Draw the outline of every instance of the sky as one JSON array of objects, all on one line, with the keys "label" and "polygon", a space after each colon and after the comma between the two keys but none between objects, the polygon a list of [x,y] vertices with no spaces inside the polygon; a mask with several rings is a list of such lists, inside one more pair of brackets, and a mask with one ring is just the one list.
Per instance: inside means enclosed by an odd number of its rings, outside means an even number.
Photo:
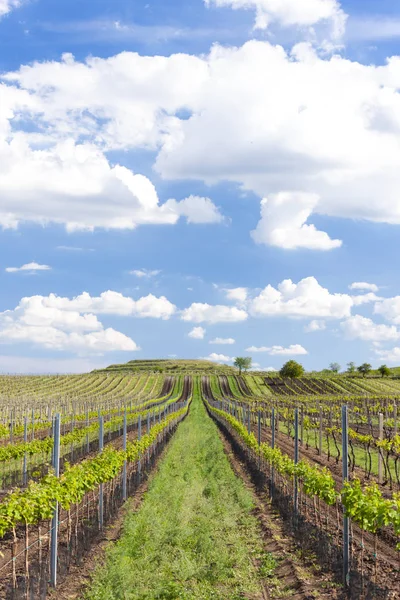
[{"label": "sky", "polygon": [[0,373],[78,373],[140,358],[204,358],[232,365],[235,356],[251,356],[255,369],[278,370],[286,360],[297,359],[309,370],[327,368],[331,362],[395,366],[400,364],[400,275],[398,267],[400,223],[400,3],[389,0],[185,0],[133,2],[126,0],[0,0]]}]

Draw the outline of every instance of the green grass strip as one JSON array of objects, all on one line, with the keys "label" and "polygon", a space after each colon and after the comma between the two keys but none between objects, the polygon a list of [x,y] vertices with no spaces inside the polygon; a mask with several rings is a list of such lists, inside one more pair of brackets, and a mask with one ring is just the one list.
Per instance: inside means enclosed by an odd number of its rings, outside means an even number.
[{"label": "green grass strip", "polygon": [[253,497],[240,479],[236,477],[225,454],[215,424],[207,415],[196,384],[190,414],[179,427],[138,512],[128,514],[121,539],[109,549],[105,565],[96,573],[91,587],[85,597],[90,600],[177,599],[205,600],[250,598],[255,599],[261,598],[261,578],[263,571],[262,543],[258,521],[253,514]]}]

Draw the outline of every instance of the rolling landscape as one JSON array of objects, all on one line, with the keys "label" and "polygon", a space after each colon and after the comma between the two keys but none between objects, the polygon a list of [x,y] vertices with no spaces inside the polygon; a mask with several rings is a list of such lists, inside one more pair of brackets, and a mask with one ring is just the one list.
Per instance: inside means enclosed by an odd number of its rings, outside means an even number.
[{"label": "rolling landscape", "polygon": [[400,1],[378,0],[0,0],[0,600],[400,600],[400,270],[397,263],[400,247]]},{"label": "rolling landscape", "polygon": [[[342,578],[345,567],[351,597],[395,598],[399,587],[400,513],[400,441],[397,408],[400,396],[400,378],[348,374],[285,376],[243,371],[203,360],[135,360],[84,375],[34,376],[3,376],[0,380],[1,399],[0,430],[1,491],[0,514],[0,589],[2,598],[52,598],[57,585],[57,598],[344,598],[348,594]],[[345,559],[345,527],[350,536]],[[343,405],[347,410],[344,430]]]}]

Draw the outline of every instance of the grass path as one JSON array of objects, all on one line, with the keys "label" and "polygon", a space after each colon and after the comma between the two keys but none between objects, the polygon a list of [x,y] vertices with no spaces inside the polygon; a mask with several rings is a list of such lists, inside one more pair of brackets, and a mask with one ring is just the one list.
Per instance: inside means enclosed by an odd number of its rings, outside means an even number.
[{"label": "grass path", "polygon": [[90,600],[176,599],[211,600],[262,599],[262,579],[274,563],[274,557],[264,554],[259,523],[253,513],[253,497],[233,472],[226,456],[215,425],[207,415],[196,383],[194,397],[189,415],[179,427],[138,512],[128,514],[121,538],[108,552],[104,566],[95,574],[92,584],[85,597]]}]

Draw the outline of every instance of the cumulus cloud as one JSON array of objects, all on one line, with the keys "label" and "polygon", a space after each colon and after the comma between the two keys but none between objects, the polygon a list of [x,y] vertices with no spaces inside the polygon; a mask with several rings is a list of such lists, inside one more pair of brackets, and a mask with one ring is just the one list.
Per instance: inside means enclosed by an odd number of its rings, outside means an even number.
[{"label": "cumulus cloud", "polygon": [[47,265],[42,265],[35,262],[30,262],[32,263],[25,264],[20,267],[7,267],[5,270],[6,272],[11,273],[23,271],[33,272],[38,271],[44,271],[51,270],[51,267]]},{"label": "cumulus cloud", "polygon": [[261,218],[256,228],[251,234],[256,243],[269,245],[291,250],[302,248],[306,249],[328,251],[342,246],[342,241],[337,239],[332,240],[326,232],[317,230],[314,225],[306,223],[319,201],[318,195],[298,192],[282,192],[263,199],[261,203]]},{"label": "cumulus cloud", "polygon": [[26,134],[18,132],[10,142],[0,143],[0,224],[4,227],[17,227],[20,222],[32,221],[40,224],[55,223],[65,224],[68,231],[83,230],[92,230],[96,228],[119,229],[134,229],[137,225],[152,224],[175,224],[179,217],[171,208],[161,206],[154,186],[148,178],[119,165],[111,166],[101,150],[94,145],[87,143],[77,144],[71,138],[47,149],[35,150],[30,147]]},{"label": "cumulus cloud", "polygon": [[321,320],[312,320],[309,324],[304,327],[304,331],[308,333],[319,331],[322,331],[326,329],[326,325],[325,321]]},{"label": "cumulus cloud", "polygon": [[209,342],[210,344],[225,345],[231,345],[235,344],[235,339],[231,338],[223,338],[217,337]]},{"label": "cumulus cloud", "polygon": [[344,32],[346,20],[346,16],[337,0],[222,0],[204,0],[206,5],[210,6],[214,4],[218,7],[230,7],[233,9],[253,9],[256,13],[255,28],[262,29],[267,29],[271,24],[276,23],[284,27],[291,27],[295,26],[310,27],[319,23],[328,21],[331,25],[332,31],[332,35],[335,37],[341,36]]},{"label": "cumulus cloud", "polygon": [[350,315],[353,302],[351,296],[344,294],[331,294],[328,289],[322,287],[314,277],[307,277],[295,284],[290,279],[282,281],[277,288],[269,285],[256,297],[249,304],[249,311],[252,316],[260,317],[265,316],[274,316],[334,318],[342,318]]},{"label": "cumulus cloud", "polygon": [[400,324],[400,296],[395,296],[397,297],[388,298],[376,303],[374,307],[374,313],[383,316],[387,320],[395,324]]},{"label": "cumulus cloud", "polygon": [[364,304],[375,302],[376,302],[382,299],[374,293],[370,292],[368,293],[355,296],[352,296],[354,306],[358,306]]},{"label": "cumulus cloud", "polygon": [[22,299],[18,306],[13,310],[8,310],[0,313],[0,343],[29,343],[40,347],[86,354],[99,354],[112,351],[134,351],[139,349],[136,343],[129,337],[111,328],[104,329],[102,324],[94,314],[82,314],[83,311],[57,306],[50,297],[33,296]]},{"label": "cumulus cloud", "polygon": [[252,346],[246,349],[246,352],[265,352],[271,355],[304,355],[308,354],[307,350],[298,344],[293,344],[295,345],[291,345],[287,348],[277,345],[270,347],[258,347]]},{"label": "cumulus cloud", "polygon": [[247,288],[243,287],[237,287],[239,288],[226,289],[224,290],[226,295],[227,299],[230,300],[234,301],[240,304],[243,304],[246,300],[248,295],[248,291]]},{"label": "cumulus cloud", "polygon": [[183,310],[181,316],[181,320],[199,323],[204,322],[212,323],[229,322],[240,322],[246,320],[248,316],[246,311],[235,307],[230,307],[222,305],[211,305],[204,303],[193,303],[191,306]]},{"label": "cumulus cloud", "polygon": [[21,4],[21,0],[0,0],[0,18],[5,15],[9,13],[12,10],[19,7]]},{"label": "cumulus cloud", "polygon": [[400,347],[394,347],[394,348],[387,350],[382,350],[376,349],[375,351],[376,353],[382,361],[392,363],[399,363],[400,361]]},{"label": "cumulus cloud", "polygon": [[188,223],[201,224],[209,224],[222,222],[225,219],[218,209],[209,198],[194,196],[192,195],[187,198],[179,202],[173,199],[168,200],[165,204],[165,210],[171,210],[172,213],[181,216],[186,217]]},{"label": "cumulus cloud", "polygon": [[[36,296],[45,306],[57,308],[68,311],[77,311],[81,313],[106,314],[110,314],[143,318],[159,318],[167,321],[176,311],[176,306],[171,303],[165,296],[157,297],[151,294],[136,300],[114,291],[109,290],[102,293],[97,297],[92,297],[89,293],[85,292],[71,299],[51,294],[47,297]],[[31,298],[21,300],[22,305]]]},{"label": "cumulus cloud", "polygon": [[[400,57],[389,57],[382,66],[366,65],[338,56],[322,57],[307,43],[298,44],[289,52],[266,41],[251,40],[239,48],[214,45],[208,55],[141,56],[128,51],[107,59],[90,57],[82,63],[67,54],[59,61],[35,63],[3,76],[0,91],[0,223],[6,228],[23,221],[66,223],[69,229],[130,228],[147,223],[175,223],[180,215],[160,202],[150,181],[123,166],[109,164],[105,150],[143,148],[158,152],[155,168],[164,179],[202,180],[208,184],[231,181],[267,200],[261,210],[272,210],[277,226],[270,226],[263,217],[254,234],[258,241],[302,248],[329,249],[340,243],[312,223],[316,215],[400,224],[400,156],[397,150],[400,127]],[[265,12],[282,24],[290,23],[296,9],[304,16],[306,1],[246,0],[246,5]],[[335,14],[339,6],[334,0],[308,0],[317,22]],[[292,194],[293,214],[272,201],[281,194]],[[232,7],[240,0],[229,0]]]},{"label": "cumulus cloud", "polygon": [[133,270],[129,273],[139,278],[150,278],[156,276],[162,272],[158,270],[136,269],[138,270]]},{"label": "cumulus cloud", "polygon": [[376,284],[363,282],[355,282],[348,286],[350,290],[358,290],[372,292],[374,293],[379,291],[379,287]]},{"label": "cumulus cloud", "polygon": [[200,327],[195,327],[188,333],[188,337],[195,339],[204,339],[204,338],[206,331],[204,328]]},{"label": "cumulus cloud", "polygon": [[382,324],[376,324],[370,319],[359,315],[355,315],[340,324],[340,326],[346,337],[350,339],[359,339],[365,341],[378,342],[391,341],[400,339],[400,333],[394,325],[390,326]]},{"label": "cumulus cloud", "polygon": [[222,354],[212,353],[208,356],[201,359],[203,360],[209,360],[215,362],[232,362],[233,358],[230,357]]}]

